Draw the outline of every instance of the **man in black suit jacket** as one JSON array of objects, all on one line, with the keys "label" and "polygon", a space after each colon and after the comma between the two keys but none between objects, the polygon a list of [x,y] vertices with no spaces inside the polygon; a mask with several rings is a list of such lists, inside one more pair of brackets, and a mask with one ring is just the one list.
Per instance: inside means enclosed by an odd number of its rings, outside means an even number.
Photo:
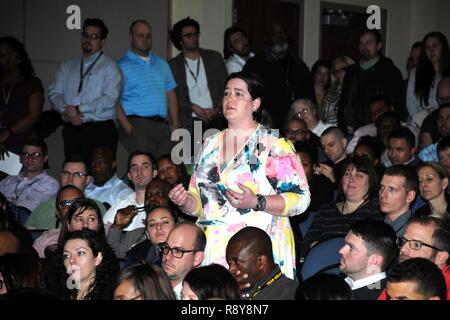
[{"label": "man in black suit jacket", "polygon": [[357,300],[376,300],[386,286],[386,275],[385,271],[397,253],[396,239],[396,235],[393,229],[387,224],[382,221],[377,221],[370,219],[365,219],[357,222],[352,226],[345,238],[345,245],[341,248],[339,252],[341,256],[339,270],[348,277],[344,279],[350,286],[352,290],[353,298]]}]

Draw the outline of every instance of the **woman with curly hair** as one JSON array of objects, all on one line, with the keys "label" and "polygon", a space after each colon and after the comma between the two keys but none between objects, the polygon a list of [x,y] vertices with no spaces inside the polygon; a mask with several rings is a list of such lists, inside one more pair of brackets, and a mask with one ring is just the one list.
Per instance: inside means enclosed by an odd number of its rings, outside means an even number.
[{"label": "woman with curly hair", "polygon": [[73,300],[111,300],[113,297],[113,284],[115,283],[119,268],[113,252],[105,240],[104,236],[95,231],[91,230],[85,229],[67,233],[64,239],[63,244],[58,250],[58,261],[55,275],[58,280],[58,286],[57,293],[63,298]]},{"label": "woman with curly hair", "polygon": [[13,37],[2,37],[0,40],[0,88],[2,100],[0,98],[0,143],[1,153],[7,150],[18,154],[24,142],[32,133],[32,126],[39,121],[43,110],[44,96],[44,90],[41,81],[36,77],[30,60],[23,44]]}]

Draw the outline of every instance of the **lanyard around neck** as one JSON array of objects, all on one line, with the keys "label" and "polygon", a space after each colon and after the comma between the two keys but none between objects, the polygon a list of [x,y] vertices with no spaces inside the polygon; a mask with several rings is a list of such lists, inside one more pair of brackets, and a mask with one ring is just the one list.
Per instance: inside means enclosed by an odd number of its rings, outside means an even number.
[{"label": "lanyard around neck", "polygon": [[280,270],[275,276],[270,279],[265,283],[262,286],[258,287],[257,291],[252,295],[250,299],[252,299],[256,296],[265,288],[271,285],[277,281],[282,275],[282,273]]},{"label": "lanyard around neck", "polygon": [[197,82],[199,74],[201,59],[202,58],[198,58],[196,72],[195,76],[193,72],[190,68],[188,64],[186,59],[184,59],[184,62],[187,68],[194,80],[197,85]]},{"label": "lanyard around neck", "polygon": [[78,93],[79,95],[82,91],[83,83],[84,79],[86,76],[92,69],[96,63],[100,58],[103,54],[103,52],[100,52],[100,53],[93,62],[83,74],[83,69],[84,63],[83,58],[81,58],[80,69],[80,81],[78,89]]}]

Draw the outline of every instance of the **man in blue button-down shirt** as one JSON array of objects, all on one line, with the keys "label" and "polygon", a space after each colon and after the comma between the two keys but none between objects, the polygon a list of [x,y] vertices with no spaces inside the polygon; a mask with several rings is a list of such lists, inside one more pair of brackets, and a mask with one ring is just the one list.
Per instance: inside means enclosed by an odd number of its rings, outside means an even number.
[{"label": "man in blue button-down shirt", "polygon": [[70,60],[63,63],[57,73],[55,82],[49,88],[49,99],[55,109],[61,114],[64,121],[63,135],[65,158],[70,157],[71,154],[78,153],[82,155],[85,161],[88,161],[93,149],[100,145],[111,147],[115,155],[117,146],[118,136],[114,120],[117,118],[117,105],[123,84],[123,77],[117,65],[112,59],[102,52],[109,31],[101,19],[86,19],[83,26],[82,39],[82,47],[83,53],[81,57]]},{"label": "man in blue button-down shirt", "polygon": [[167,62],[150,51],[152,47],[152,32],[150,24],[143,20],[136,20],[130,25],[129,36],[131,49],[117,62],[124,73],[124,88],[119,109],[120,134],[121,142],[129,153],[138,150],[144,150],[158,156],[172,152],[171,131],[179,127],[177,98],[174,90],[177,85]]}]

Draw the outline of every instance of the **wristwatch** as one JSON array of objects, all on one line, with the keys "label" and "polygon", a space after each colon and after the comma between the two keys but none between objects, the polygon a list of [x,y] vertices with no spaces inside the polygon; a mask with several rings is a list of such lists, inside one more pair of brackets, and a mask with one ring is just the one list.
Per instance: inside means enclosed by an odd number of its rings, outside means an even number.
[{"label": "wristwatch", "polygon": [[263,211],[266,207],[266,199],[263,195],[259,194],[256,195],[257,199],[257,204],[255,210],[256,211]]}]

